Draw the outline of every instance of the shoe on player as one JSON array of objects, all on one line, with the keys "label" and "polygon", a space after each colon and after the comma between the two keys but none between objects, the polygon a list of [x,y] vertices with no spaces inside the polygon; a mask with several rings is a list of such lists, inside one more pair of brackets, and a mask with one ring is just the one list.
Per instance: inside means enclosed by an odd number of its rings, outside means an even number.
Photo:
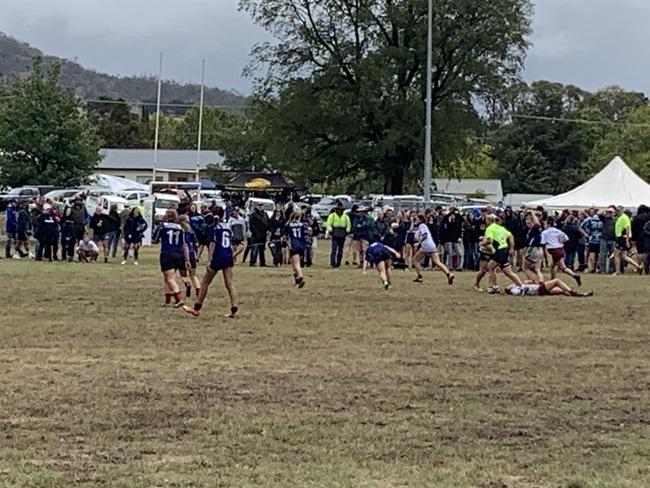
[{"label": "shoe on player", "polygon": [[423,283],[423,281],[424,281],[422,276],[418,276],[417,278],[412,281],[415,283]]},{"label": "shoe on player", "polygon": [[199,317],[200,316],[200,312],[196,310],[192,307],[187,305],[183,305],[182,308],[184,312],[195,317]]}]

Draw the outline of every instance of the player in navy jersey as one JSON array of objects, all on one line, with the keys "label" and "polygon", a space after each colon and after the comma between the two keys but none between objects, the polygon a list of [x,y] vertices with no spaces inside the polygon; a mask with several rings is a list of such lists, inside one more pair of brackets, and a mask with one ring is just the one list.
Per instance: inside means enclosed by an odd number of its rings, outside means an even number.
[{"label": "player in navy jersey", "polygon": [[199,316],[210,285],[219,271],[223,272],[224,284],[228,292],[231,304],[230,313],[226,317],[234,319],[238,318],[238,296],[233,277],[234,259],[234,255],[232,245],[232,238],[233,234],[231,228],[224,220],[225,212],[223,208],[219,207],[214,210],[214,215],[215,221],[210,233],[210,239],[209,249],[210,263],[201,283],[196,303],[193,307],[185,306],[183,308],[185,312],[196,317]]},{"label": "player in navy jersey", "polygon": [[392,258],[399,259],[401,256],[396,250],[379,242],[375,242],[369,246],[365,254],[364,267],[364,274],[369,265],[376,267],[385,290],[388,290],[391,286],[391,275],[390,271],[391,261]]},{"label": "player in navy jersey", "polygon": [[200,282],[196,275],[197,265],[197,258],[199,247],[198,237],[190,224],[190,217],[187,215],[181,215],[179,218],[179,225],[183,228],[186,243],[188,247],[188,251],[190,266],[188,269],[187,277],[183,280],[186,287],[186,296],[187,298],[191,297],[192,286],[195,288],[197,298],[200,291]]},{"label": "player in navy jersey", "polygon": [[294,282],[297,287],[301,289],[306,285],[302,270],[301,262],[304,257],[308,247],[308,240],[311,229],[307,221],[302,221],[300,212],[294,212],[291,216],[288,223],[285,228],[285,235],[289,244],[289,249],[290,263],[293,269]]},{"label": "player in navy jersey", "polygon": [[171,209],[166,211],[163,220],[154,232],[153,241],[156,244],[160,243],[161,247],[160,258],[161,270],[163,274],[164,280],[165,299],[164,306],[169,305],[174,297],[176,308],[181,307],[183,303],[180,289],[176,281],[175,276],[176,271],[180,272],[182,277],[186,276],[187,270],[190,266],[188,246],[185,241],[184,231],[177,222],[178,218],[176,211]]}]

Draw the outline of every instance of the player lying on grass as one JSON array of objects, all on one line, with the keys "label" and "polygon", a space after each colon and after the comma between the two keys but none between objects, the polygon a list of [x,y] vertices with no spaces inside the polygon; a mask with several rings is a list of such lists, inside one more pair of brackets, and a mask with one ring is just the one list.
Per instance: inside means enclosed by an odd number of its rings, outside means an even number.
[{"label": "player lying on grass", "polygon": [[376,242],[369,246],[365,254],[365,258],[363,268],[365,273],[368,266],[375,266],[378,272],[383,285],[387,291],[391,286],[391,274],[390,270],[392,257],[399,259],[400,255],[397,251],[379,242]]},{"label": "player lying on grass", "polygon": [[228,292],[231,306],[230,313],[225,317],[235,319],[238,317],[238,296],[233,277],[234,259],[233,249],[231,244],[232,236],[230,225],[223,221],[225,213],[223,208],[219,207],[215,211],[215,221],[210,240],[209,250],[210,262],[205,275],[200,286],[199,292],[196,303],[193,307],[186,306],[182,307],[185,312],[196,317],[199,316],[209,288],[214,278],[220,270],[223,274],[224,284]]},{"label": "player lying on grass", "polygon": [[539,284],[535,284],[531,281],[526,281],[521,286],[516,284],[509,285],[505,290],[507,294],[517,296],[559,296],[557,295],[576,297],[588,297],[593,296],[593,292],[581,293],[570,288],[569,286],[559,279],[553,279]]}]

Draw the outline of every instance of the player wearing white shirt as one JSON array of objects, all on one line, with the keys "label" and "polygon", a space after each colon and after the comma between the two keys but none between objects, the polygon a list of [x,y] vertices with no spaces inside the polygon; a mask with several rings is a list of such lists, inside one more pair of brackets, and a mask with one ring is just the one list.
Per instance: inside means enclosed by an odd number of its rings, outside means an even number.
[{"label": "player wearing white shirt", "polygon": [[566,267],[564,260],[565,254],[564,245],[569,239],[567,235],[562,231],[554,226],[555,222],[555,218],[549,217],[546,222],[546,227],[541,236],[541,244],[545,247],[552,258],[551,275],[552,280],[556,277],[556,270],[558,269],[562,272],[574,278],[579,287],[582,285],[581,277],[572,270]]},{"label": "player wearing white shirt", "polygon": [[447,277],[449,285],[453,285],[454,275],[441,261],[437,252],[437,246],[426,223],[426,218],[422,215],[418,215],[419,223],[416,238],[420,245],[413,259],[413,263],[417,273],[417,277],[414,282],[419,283],[423,283],[423,277],[421,271],[421,266],[422,260],[426,257],[430,257],[434,265],[439,269],[444,272]]}]

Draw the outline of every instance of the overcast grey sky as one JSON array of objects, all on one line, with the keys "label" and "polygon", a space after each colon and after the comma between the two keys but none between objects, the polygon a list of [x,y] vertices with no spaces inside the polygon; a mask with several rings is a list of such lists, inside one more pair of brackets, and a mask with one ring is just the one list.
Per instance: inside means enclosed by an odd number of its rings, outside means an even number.
[{"label": "overcast grey sky", "polygon": [[[101,0],[0,0],[0,30],[29,43],[49,54],[76,59],[85,66],[113,74],[152,74],[157,72],[158,51],[165,51],[165,78],[196,82],[200,80],[200,59],[207,58],[207,80],[210,85],[233,89],[246,93],[251,83],[240,76],[252,44],[267,38],[265,33],[252,24],[247,15],[237,11],[237,0]],[[591,90],[613,84],[650,93],[650,64],[642,54],[650,43],[650,30],[646,27],[650,14],[650,0],[537,0],[534,22],[533,47],[529,53],[525,75],[527,80],[546,79],[575,84]]]}]

